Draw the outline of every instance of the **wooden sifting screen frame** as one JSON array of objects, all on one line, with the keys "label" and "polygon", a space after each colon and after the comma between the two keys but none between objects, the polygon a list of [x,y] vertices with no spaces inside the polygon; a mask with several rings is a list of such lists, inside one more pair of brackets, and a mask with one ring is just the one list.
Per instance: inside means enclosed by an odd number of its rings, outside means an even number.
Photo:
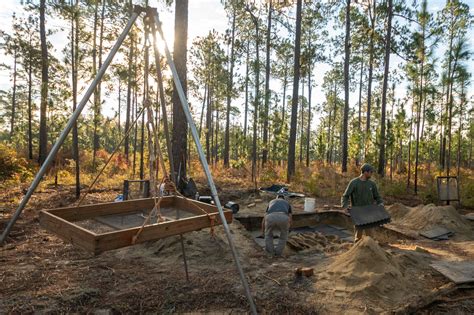
[{"label": "wooden sifting screen frame", "polygon": [[[94,233],[74,223],[74,222],[89,219],[105,215],[119,214],[146,209],[153,209],[155,202],[154,198],[149,198],[118,202],[106,203],[44,210],[40,210],[39,220],[42,227],[66,241],[96,255],[106,251],[121,248],[148,241],[155,240],[211,227],[210,215],[214,217],[213,225],[223,224],[219,217],[217,207],[212,205],[178,196],[162,196],[161,207],[173,206],[181,210],[195,214],[195,216],[146,225],[144,227],[135,243],[131,239],[136,235],[140,227],[131,228],[103,233]],[[225,209],[224,213],[227,223],[231,223],[233,219],[232,211]],[[202,210],[207,211],[205,215]]]}]

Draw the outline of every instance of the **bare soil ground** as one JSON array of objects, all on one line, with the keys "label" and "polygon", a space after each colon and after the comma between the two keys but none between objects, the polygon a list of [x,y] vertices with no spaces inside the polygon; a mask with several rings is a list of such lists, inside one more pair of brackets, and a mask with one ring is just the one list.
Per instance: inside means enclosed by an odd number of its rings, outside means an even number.
[{"label": "bare soil ground", "polygon": [[[184,313],[191,312],[248,313],[248,305],[222,228],[216,228],[216,234],[213,238],[207,229],[184,235],[185,252],[189,268],[190,280],[186,281],[179,237],[173,237],[104,253],[98,256],[93,256],[64,242],[39,226],[37,217],[40,209],[60,207],[74,203],[72,188],[64,187],[57,189],[48,189],[36,194],[16,224],[6,244],[0,251],[0,313],[68,313],[72,312],[105,314],[118,313]],[[474,260],[474,242],[469,237],[441,242],[418,239],[379,244],[370,238],[355,246],[351,244],[325,238],[325,243],[299,251],[288,251],[285,258],[269,258],[255,242],[253,236],[235,220],[230,226],[259,312],[300,314],[353,312],[358,313],[403,312],[438,288],[448,285],[450,281],[428,266],[435,259],[460,260]],[[452,291],[449,295],[437,297],[432,304],[419,311],[426,314],[443,313],[474,313],[473,289]],[[222,199],[239,199],[242,213],[262,215],[269,197],[252,195],[246,190],[224,192]],[[20,188],[0,192],[0,231],[4,228],[22,195]],[[116,191],[94,192],[87,200],[91,203],[111,201],[118,195]],[[295,277],[295,267],[313,267],[315,275],[311,277]],[[302,200],[293,200],[296,211],[302,211]],[[319,200],[317,204],[335,204],[330,200]]]}]

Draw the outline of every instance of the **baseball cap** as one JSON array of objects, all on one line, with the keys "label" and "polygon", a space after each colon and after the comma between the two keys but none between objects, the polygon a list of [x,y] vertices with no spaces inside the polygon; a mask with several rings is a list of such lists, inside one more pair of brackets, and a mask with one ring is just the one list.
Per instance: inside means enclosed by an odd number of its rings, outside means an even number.
[{"label": "baseball cap", "polygon": [[368,172],[372,171],[373,173],[374,169],[373,166],[369,165],[371,164],[365,163],[366,164],[362,165],[361,169],[361,173]]}]

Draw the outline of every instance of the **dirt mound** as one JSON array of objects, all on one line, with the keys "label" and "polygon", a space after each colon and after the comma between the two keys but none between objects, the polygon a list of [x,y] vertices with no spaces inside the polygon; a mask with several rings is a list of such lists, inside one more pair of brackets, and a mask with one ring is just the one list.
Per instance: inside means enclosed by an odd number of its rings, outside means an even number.
[{"label": "dirt mound", "polygon": [[413,270],[417,268],[421,268],[422,262],[412,257],[409,258],[404,255],[397,255],[386,251],[382,248],[371,237],[365,236],[348,251],[336,257],[334,261],[327,267],[326,272],[322,274],[321,278],[317,286],[324,286],[332,288],[332,292],[328,292],[329,297],[347,299],[358,299],[370,302],[381,307],[393,308],[401,304],[411,295],[416,294],[420,283],[412,280],[412,275],[416,274]]},{"label": "dirt mound", "polygon": [[421,207],[413,208],[403,217],[399,221],[398,223],[415,230],[429,229],[435,226],[442,226],[456,233],[471,237],[474,235],[470,222],[460,215],[454,207],[450,206],[437,206],[433,204],[429,204]]},{"label": "dirt mound", "polygon": [[411,210],[410,208],[400,203],[396,203],[392,205],[391,205],[386,208],[393,220],[397,220],[402,218],[410,212]]}]

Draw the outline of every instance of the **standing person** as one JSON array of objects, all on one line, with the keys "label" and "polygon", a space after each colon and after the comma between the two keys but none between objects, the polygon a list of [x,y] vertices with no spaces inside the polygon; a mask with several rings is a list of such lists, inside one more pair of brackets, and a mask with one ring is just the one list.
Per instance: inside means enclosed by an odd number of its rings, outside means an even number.
[{"label": "standing person", "polygon": [[[361,175],[351,180],[344,193],[341,200],[342,207],[345,209],[349,209],[349,198],[352,207],[366,206],[375,204],[383,206],[383,201],[378,191],[377,186],[374,182],[370,179],[375,169],[369,164],[364,164],[361,168]],[[355,227],[355,243],[362,237],[363,229]]]},{"label": "standing person", "polygon": [[[292,214],[292,209],[290,203],[285,198],[283,194],[278,194],[277,197],[269,202],[263,222],[264,226],[265,242],[265,249],[270,255],[281,256],[285,247],[288,238],[289,228],[291,224]],[[274,248],[273,239],[273,231],[279,231],[280,233],[278,244]]]}]

